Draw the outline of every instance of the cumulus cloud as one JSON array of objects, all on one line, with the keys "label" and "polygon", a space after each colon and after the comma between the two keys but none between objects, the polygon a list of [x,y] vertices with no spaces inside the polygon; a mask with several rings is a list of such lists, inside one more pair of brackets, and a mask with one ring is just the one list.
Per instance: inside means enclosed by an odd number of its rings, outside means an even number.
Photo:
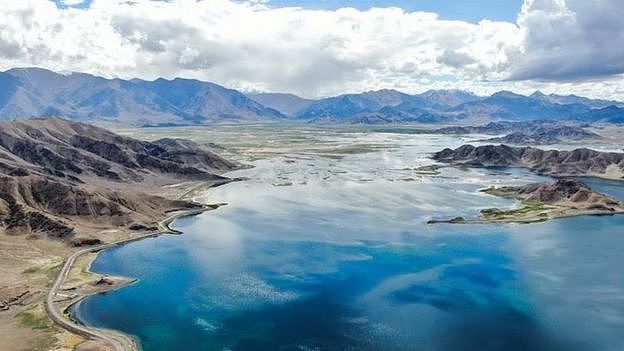
[{"label": "cumulus cloud", "polygon": [[[0,11],[0,67],[40,66],[63,71],[73,70],[108,76],[151,78],[180,76],[212,81],[238,89],[294,92],[306,96],[319,96],[381,88],[396,88],[411,92],[434,88],[464,87],[482,94],[501,88],[527,91],[537,87],[549,92],[571,87],[555,82],[560,79],[572,79],[611,75],[610,80],[602,85],[585,83],[572,85],[573,92],[588,91],[594,95],[621,95],[622,83],[612,76],[622,72],[622,46],[603,44],[605,38],[622,41],[622,26],[615,22],[623,13],[613,5],[616,0],[526,0],[517,23],[482,21],[476,24],[466,22],[442,20],[435,13],[407,12],[398,8],[374,8],[364,11],[347,8],[332,11],[268,7],[267,1],[195,0],[150,1],[146,0],[93,0],[86,9],[62,6],[46,0],[8,1]],[[608,10],[608,20],[602,21],[597,18]],[[600,86],[602,90],[591,90],[591,86]]]},{"label": "cumulus cloud", "polygon": [[517,61],[511,74],[511,79],[570,80],[574,80],[610,76],[624,73],[624,4],[618,0],[526,0],[518,19],[518,23],[524,34],[522,54]]}]

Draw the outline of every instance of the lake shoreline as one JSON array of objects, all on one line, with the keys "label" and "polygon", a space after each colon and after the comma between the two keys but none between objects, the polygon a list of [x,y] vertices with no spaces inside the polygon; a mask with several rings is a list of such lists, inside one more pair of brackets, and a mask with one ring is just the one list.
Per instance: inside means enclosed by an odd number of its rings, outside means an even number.
[{"label": "lake shoreline", "polygon": [[[217,209],[225,204],[202,204],[202,208],[178,211],[158,222],[158,231],[101,245],[96,247],[88,248],[74,252],[69,258],[64,261],[63,266],[52,287],[48,293],[48,297],[46,301],[46,312],[55,324],[68,331],[97,342],[102,342],[114,347],[116,351],[142,351],[140,343],[136,337],[116,330],[97,328],[89,326],[78,318],[74,311],[88,297],[121,289],[138,282],[138,278],[104,276],[118,281],[118,282],[84,293],[75,294],[69,301],[61,301],[65,303],[59,311],[55,305],[58,301],[54,301],[63,285],[70,277],[70,272],[73,268],[87,273],[93,278],[99,278],[103,275],[91,270],[91,265],[95,260],[100,252],[110,248],[121,246],[134,242],[150,238],[155,238],[165,234],[182,235],[183,233],[171,228],[170,225],[178,218],[194,216],[209,211]],[[226,182],[200,182],[177,197],[184,200],[212,188],[230,183],[241,179],[232,179]],[[74,263],[77,259],[88,253],[96,254],[91,259],[81,265]]]},{"label": "lake shoreline", "polygon": [[425,223],[429,225],[442,224],[454,224],[458,225],[465,224],[469,225],[490,224],[531,224],[554,220],[587,216],[596,216],[601,217],[621,215],[624,214],[624,211],[607,212],[603,211],[595,211],[591,212],[587,211],[588,212],[572,213],[562,213],[562,214],[546,218],[537,216],[523,219],[466,219],[462,217],[457,217],[449,219],[442,219],[438,220],[434,219],[428,221]]}]

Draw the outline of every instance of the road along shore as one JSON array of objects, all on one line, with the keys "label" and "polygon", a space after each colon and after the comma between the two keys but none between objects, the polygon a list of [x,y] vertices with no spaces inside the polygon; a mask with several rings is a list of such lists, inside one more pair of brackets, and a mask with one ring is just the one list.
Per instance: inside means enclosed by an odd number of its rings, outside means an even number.
[{"label": "road along shore", "polygon": [[[139,343],[131,337],[120,332],[95,328],[83,325],[74,320],[64,313],[71,307],[89,295],[82,295],[75,298],[68,307],[60,311],[54,300],[59,296],[59,291],[67,279],[71,269],[78,258],[89,253],[96,253],[108,248],[125,244],[136,241],[159,236],[165,234],[181,234],[168,226],[177,218],[196,215],[211,210],[217,209],[220,205],[207,205],[202,208],[175,212],[166,218],[158,222],[158,231],[126,239],[100,245],[83,249],[75,252],[66,259],[59,273],[47,295],[45,303],[47,313],[54,322],[63,328],[71,332],[79,335],[85,338],[103,342],[111,346],[116,351],[140,351]],[[114,286],[110,290],[120,288],[120,286]]]}]

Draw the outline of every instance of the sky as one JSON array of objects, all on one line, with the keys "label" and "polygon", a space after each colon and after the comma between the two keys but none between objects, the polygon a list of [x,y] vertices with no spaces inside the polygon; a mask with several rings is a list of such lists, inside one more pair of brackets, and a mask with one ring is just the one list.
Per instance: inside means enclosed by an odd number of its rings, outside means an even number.
[{"label": "sky", "polygon": [[430,89],[466,89],[482,95],[505,89],[528,95],[537,89],[545,93],[575,94],[598,98],[624,100],[624,7],[621,0],[409,0],[357,1],[262,0],[21,0],[4,2],[0,10],[0,71],[16,67],[37,66],[61,72],[79,71],[109,77],[152,79],[182,77],[209,81],[245,91],[291,92],[306,97],[318,97],[380,89],[395,89],[415,94]]},{"label": "sky", "polygon": [[353,1],[341,0],[337,1],[319,0],[274,0],[267,4],[272,7],[298,6],[310,9],[329,9],[334,10],[344,7],[351,7],[363,10],[367,10],[373,7],[398,7],[410,12],[417,11],[436,12],[442,19],[457,20],[461,20],[476,23],[483,19],[507,21],[511,22],[515,21],[522,4],[522,0],[418,0],[391,0],[379,1],[359,0]]}]

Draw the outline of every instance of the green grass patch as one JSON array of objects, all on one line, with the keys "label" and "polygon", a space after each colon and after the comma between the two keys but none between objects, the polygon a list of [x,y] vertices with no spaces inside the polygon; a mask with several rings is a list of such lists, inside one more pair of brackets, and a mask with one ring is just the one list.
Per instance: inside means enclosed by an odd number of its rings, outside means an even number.
[{"label": "green grass patch", "polygon": [[46,267],[45,273],[46,277],[52,281],[57,277],[60,272],[61,268],[62,268],[62,264],[57,264],[57,265],[47,268]]},{"label": "green grass patch", "polygon": [[42,306],[38,305],[30,309],[20,312],[17,316],[21,321],[22,324],[35,330],[44,330],[49,331],[53,329],[54,325],[52,321],[48,317],[45,311]]},{"label": "green grass patch", "polygon": [[488,188],[479,190],[480,192],[499,197],[508,198],[517,198],[516,194],[510,193],[503,188],[491,187]]},{"label": "green grass patch", "polygon": [[526,204],[526,203],[519,207],[514,209],[508,210],[504,210],[493,208],[481,210],[482,215],[489,219],[505,219],[526,216],[535,213],[540,213],[551,210],[556,209],[556,207],[550,206],[545,204],[537,203],[532,203]]},{"label": "green grass patch", "polygon": [[33,274],[39,272],[39,268],[37,267],[30,267],[22,271],[22,274],[27,274],[25,275]]}]

